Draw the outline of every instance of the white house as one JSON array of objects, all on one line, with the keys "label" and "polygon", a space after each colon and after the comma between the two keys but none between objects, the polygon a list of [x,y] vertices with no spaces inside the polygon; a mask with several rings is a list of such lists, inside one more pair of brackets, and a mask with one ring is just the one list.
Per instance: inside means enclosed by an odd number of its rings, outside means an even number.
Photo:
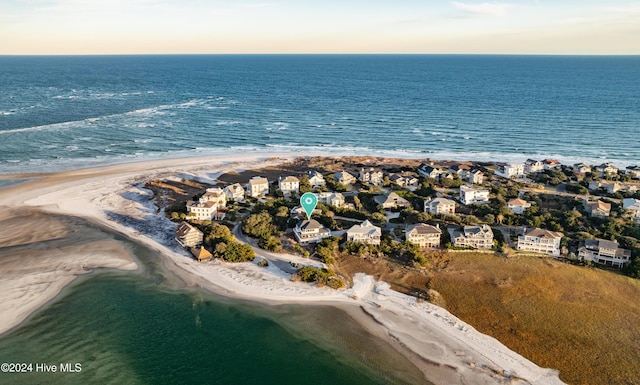
[{"label": "white house", "polygon": [[625,169],[625,173],[634,179],[640,179],[640,166],[634,165],[632,166],[627,166]]},{"label": "white house", "polygon": [[354,183],[356,182],[356,178],[352,175],[349,173],[345,171],[342,171],[334,173],[334,178],[335,182],[345,185],[349,185]]},{"label": "white house", "polygon": [[595,201],[588,200],[584,201],[585,210],[590,216],[594,217],[598,217],[602,218],[610,216],[610,212],[612,207],[610,203],[603,202],[602,200],[593,200]]},{"label": "white house", "polygon": [[189,218],[205,221],[203,220],[212,220],[218,210],[218,203],[211,201],[207,202],[193,201],[187,201],[186,206],[188,212]]},{"label": "white house", "polygon": [[622,189],[623,185],[617,182],[607,182],[595,181],[591,181],[588,185],[588,189],[592,191],[597,191],[598,189],[602,189],[606,191],[611,194],[612,194]]},{"label": "white house", "polygon": [[320,172],[313,170],[307,172],[307,174],[311,188],[316,188],[321,187],[326,185],[326,182],[323,176]]},{"label": "white house", "polygon": [[466,205],[475,204],[483,204],[489,202],[489,190],[483,189],[477,189],[470,186],[463,185],[460,188],[459,198],[462,203]]},{"label": "white house", "polygon": [[382,232],[380,227],[374,226],[370,221],[366,220],[365,221],[348,229],[346,233],[348,242],[357,242],[370,244],[375,245],[380,245]]},{"label": "white house", "polygon": [[449,230],[453,244],[458,247],[482,248],[489,249],[493,247],[493,231],[486,223],[485,225],[475,226],[464,226],[461,231],[455,228],[450,228]]},{"label": "white house", "polygon": [[584,163],[577,163],[572,166],[572,169],[578,173],[584,174],[586,173],[590,173],[591,171],[591,167],[588,165]]},{"label": "white house", "polygon": [[623,201],[623,208],[630,211],[631,215],[636,219],[636,222],[640,224],[640,200],[632,198],[625,198]]},{"label": "white house", "polygon": [[496,173],[496,175],[506,178],[519,178],[524,175],[525,165],[518,163],[511,164],[499,164]]},{"label": "white house", "polygon": [[586,240],[579,249],[578,255],[581,260],[622,268],[631,261],[631,251],[625,249],[619,248],[617,241],[612,241],[600,239],[596,239],[592,240]]},{"label": "white house", "polygon": [[424,211],[430,214],[441,215],[451,215],[455,214],[455,207],[456,203],[452,200],[449,199],[436,197],[432,199],[424,201]]},{"label": "white house", "polygon": [[533,173],[537,173],[545,170],[544,164],[540,161],[535,160],[531,159],[526,159],[524,166],[526,175],[527,174]]},{"label": "white house", "polygon": [[516,198],[509,200],[507,203],[507,208],[510,210],[515,214],[521,215],[524,214],[525,210],[530,207],[531,207],[531,203],[528,202],[524,200],[517,198]]},{"label": "white house", "polygon": [[417,169],[418,174],[426,178],[430,178],[435,180],[439,180],[440,179],[440,175],[445,173],[445,171],[440,168],[429,165],[428,165],[422,162]]},{"label": "white house", "polygon": [[303,220],[299,222],[293,230],[294,235],[297,241],[304,244],[309,243],[315,243],[319,242],[323,239],[331,236],[331,231],[314,219],[308,220]]},{"label": "white house", "polygon": [[269,182],[267,178],[263,177],[255,176],[250,179],[247,185],[247,192],[250,196],[255,197],[263,196],[268,195],[269,191]]},{"label": "white house", "polygon": [[438,248],[440,245],[441,234],[442,232],[439,227],[434,226],[422,223],[418,224],[407,226],[406,235],[406,240],[421,247]]},{"label": "white house", "polygon": [[176,239],[182,247],[195,247],[202,244],[204,236],[202,232],[190,224],[186,222],[182,222],[176,230]]},{"label": "white house", "polygon": [[614,175],[618,173],[618,168],[614,165],[611,163],[604,163],[596,167],[596,171],[598,171],[600,175],[600,177],[604,177],[608,174],[610,175]]},{"label": "white house", "polygon": [[227,197],[227,200],[231,200],[234,201],[239,202],[244,200],[245,193],[244,189],[239,183],[235,183],[224,188],[224,191]]},{"label": "white house", "polygon": [[545,159],[542,161],[545,170],[552,170],[560,167],[561,165],[559,161],[555,159]]},{"label": "white house", "polygon": [[401,208],[407,208],[411,207],[411,203],[407,200],[396,193],[392,192],[387,195],[382,195],[374,197],[374,201],[378,204],[384,209]]},{"label": "white house", "polygon": [[318,202],[333,206],[340,208],[345,205],[345,200],[344,196],[340,193],[326,192],[316,193],[317,199],[318,197]]},{"label": "white house", "polygon": [[555,256],[560,256],[560,244],[563,234],[559,232],[555,232],[538,228],[534,228],[524,232],[524,234],[518,237],[517,249],[519,250],[528,251],[547,254]]},{"label": "white house", "polygon": [[482,171],[476,169],[472,169],[469,173],[467,178],[466,179],[467,183],[474,184],[482,184],[484,181],[484,175]]},{"label": "white house", "polygon": [[300,182],[298,178],[294,176],[288,176],[286,177],[280,177],[278,181],[278,187],[285,195],[296,194],[299,192],[299,186]]},{"label": "white house", "polygon": [[226,206],[227,200],[227,195],[223,189],[219,188],[209,188],[199,200],[200,203],[215,202],[218,208]]},{"label": "white house", "polygon": [[393,183],[401,187],[404,187],[410,189],[414,189],[418,187],[419,180],[412,175],[404,174],[394,173],[389,175],[389,180]]},{"label": "white house", "polygon": [[374,185],[382,185],[384,176],[383,172],[381,170],[373,168],[361,168],[359,175],[359,180],[364,183],[368,183]]}]

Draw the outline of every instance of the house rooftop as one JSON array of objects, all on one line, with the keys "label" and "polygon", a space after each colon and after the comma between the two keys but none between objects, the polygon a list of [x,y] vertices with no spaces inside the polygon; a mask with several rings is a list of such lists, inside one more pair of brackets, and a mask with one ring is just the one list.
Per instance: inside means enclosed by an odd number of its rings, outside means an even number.
[{"label": "house rooftop", "polygon": [[515,205],[520,206],[524,206],[528,203],[526,201],[518,198],[515,198],[508,201],[508,205]]},{"label": "house rooftop", "polygon": [[537,228],[533,228],[525,232],[525,236],[544,238],[550,239],[561,238],[565,235],[564,234],[544,229]]},{"label": "house rooftop", "polygon": [[325,229],[324,228],[324,226],[314,219],[309,219],[311,220],[304,220],[300,222],[299,221],[298,227],[302,230]]},{"label": "house rooftop", "polygon": [[434,226],[422,223],[418,223],[418,224],[408,226],[407,230],[407,234],[412,233],[416,233],[421,235],[424,234],[441,234],[442,232],[439,228]]}]

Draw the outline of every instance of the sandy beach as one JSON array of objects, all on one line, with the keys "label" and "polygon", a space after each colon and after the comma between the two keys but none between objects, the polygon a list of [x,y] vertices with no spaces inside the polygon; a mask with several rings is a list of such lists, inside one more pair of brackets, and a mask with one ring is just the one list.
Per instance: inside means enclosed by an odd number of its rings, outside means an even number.
[{"label": "sandy beach", "polygon": [[[247,155],[170,159],[117,165],[49,174],[12,176],[17,177],[35,177],[39,179],[0,190],[0,233],[1,269],[0,290],[4,294],[0,309],[0,333],[9,330],[53,298],[77,276],[98,267],[134,270],[138,267],[127,251],[95,235],[86,237],[87,247],[84,253],[66,253],[63,240],[71,236],[86,235],[72,225],[52,219],[38,227],[32,226],[39,217],[30,209],[82,217],[119,232],[157,251],[165,267],[177,275],[188,285],[196,285],[223,296],[268,303],[320,303],[334,305],[344,309],[375,335],[388,340],[425,372],[429,381],[438,384],[562,384],[555,371],[539,367],[493,338],[480,333],[442,308],[391,290],[388,285],[363,274],[355,275],[353,288],[339,291],[291,281],[288,274],[274,266],[262,268],[253,263],[231,264],[217,261],[201,264],[188,257],[172,239],[175,225],[158,212],[152,200],[153,194],[142,186],[150,179],[175,178],[196,179],[213,183],[218,174],[231,171],[274,165],[294,157],[289,154]],[[50,251],[33,262],[24,259],[33,255],[38,246]],[[320,263],[292,255],[281,255],[285,259],[303,264]]]}]

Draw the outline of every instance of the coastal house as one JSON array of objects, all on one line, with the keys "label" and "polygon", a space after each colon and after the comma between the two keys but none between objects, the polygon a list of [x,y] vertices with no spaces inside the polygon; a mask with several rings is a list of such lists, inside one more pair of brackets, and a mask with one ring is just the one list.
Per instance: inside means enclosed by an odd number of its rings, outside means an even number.
[{"label": "coastal house", "polygon": [[314,219],[306,220],[299,221],[293,230],[294,235],[297,241],[302,244],[312,243],[316,243],[327,237],[331,236],[331,231]]},{"label": "coastal house", "polygon": [[194,247],[202,244],[204,238],[204,234],[199,230],[192,225],[187,222],[181,222],[181,223],[176,230],[176,239],[179,244],[183,247]]},{"label": "coastal house", "polygon": [[411,207],[411,203],[407,200],[396,193],[392,192],[387,195],[382,195],[374,197],[374,201],[384,209],[403,208],[407,208]]},{"label": "coastal house", "polygon": [[623,185],[617,182],[607,182],[595,181],[591,181],[588,185],[588,190],[594,191],[603,190],[610,194],[613,194],[619,191],[623,188]]},{"label": "coastal house", "polygon": [[627,166],[625,169],[625,173],[634,179],[640,179],[640,166],[634,165],[632,166]]},{"label": "coastal house", "polygon": [[202,262],[208,261],[212,259],[213,255],[207,250],[203,247],[202,246],[198,246],[196,247],[192,247],[190,250],[191,253],[197,261]]},{"label": "coastal house", "polygon": [[625,198],[623,201],[623,207],[624,209],[629,211],[631,216],[635,219],[638,224],[640,224],[640,200],[632,198]]},{"label": "coastal house", "polygon": [[599,172],[600,177],[603,178],[612,175],[616,175],[618,172],[618,168],[614,165],[611,163],[606,162],[600,165],[596,166],[596,171]]},{"label": "coastal house", "polygon": [[493,239],[493,231],[486,223],[485,225],[475,226],[464,226],[461,230],[456,228],[450,228],[449,231],[453,244],[457,247],[464,247],[480,249],[489,249],[494,246]]},{"label": "coastal house", "polygon": [[247,185],[247,193],[252,197],[258,197],[268,195],[269,191],[269,182],[267,178],[263,177],[255,176],[250,179]]},{"label": "coastal house", "polygon": [[509,179],[514,178],[520,178],[524,175],[525,165],[518,163],[511,163],[507,164],[499,164],[496,171],[496,175]]},{"label": "coastal house", "polygon": [[323,175],[319,172],[314,170],[309,170],[307,174],[311,188],[318,188],[326,185],[326,182]]},{"label": "coastal house", "polygon": [[584,199],[584,208],[586,212],[589,216],[596,217],[604,218],[610,216],[611,209],[612,207],[610,203],[603,202],[602,200],[592,200]]},{"label": "coastal house", "polygon": [[584,163],[577,163],[572,166],[572,169],[578,173],[583,174],[590,173],[591,171],[591,167],[588,165]]},{"label": "coastal house", "polygon": [[284,177],[280,177],[278,181],[278,188],[282,191],[284,195],[298,194],[300,182],[298,178],[294,176],[288,176]]},{"label": "coastal house", "polygon": [[631,261],[631,251],[626,249],[619,248],[617,241],[613,241],[601,239],[588,239],[581,244],[578,250],[578,257],[582,260],[620,268],[622,268]]},{"label": "coastal house", "polygon": [[460,187],[459,198],[462,203],[466,205],[477,204],[483,204],[489,202],[489,190],[483,189],[477,189],[473,187],[464,185]]},{"label": "coastal house", "polygon": [[225,193],[228,201],[233,201],[240,202],[244,200],[245,193],[244,188],[238,183],[236,183],[225,187],[224,190]]},{"label": "coastal house", "polygon": [[531,207],[531,203],[528,202],[522,199],[516,198],[512,199],[507,202],[507,208],[513,212],[515,214],[521,215],[524,214],[525,210],[530,207]]},{"label": "coastal house", "polygon": [[345,200],[344,196],[340,193],[326,192],[316,193],[317,199],[318,197],[318,202],[337,207],[339,208],[345,206]]},{"label": "coastal house", "polygon": [[205,190],[206,191],[199,200],[200,203],[214,202],[218,208],[221,207],[225,207],[227,202],[227,195],[223,189],[219,188],[210,188]]},{"label": "coastal house", "polygon": [[346,186],[347,186],[356,182],[356,180],[355,176],[354,176],[348,172],[344,171],[333,173],[335,182],[342,184]]},{"label": "coastal house", "polygon": [[384,176],[383,172],[381,170],[374,168],[361,168],[359,175],[359,180],[364,183],[368,183],[377,186],[382,185]]},{"label": "coastal house", "polygon": [[217,202],[211,201],[206,202],[198,201],[192,201],[190,200],[186,202],[186,206],[188,213],[189,218],[191,218],[202,221],[208,220],[212,220],[218,210],[218,206]]},{"label": "coastal house", "polygon": [[442,230],[438,227],[422,223],[418,224],[407,226],[406,235],[406,240],[421,247],[436,248],[440,247],[440,242]]},{"label": "coastal house", "polygon": [[542,161],[545,170],[552,170],[560,167],[561,165],[559,161],[555,159],[544,159]]},{"label": "coastal house", "polygon": [[370,221],[366,220],[360,224],[355,225],[346,231],[347,237],[347,242],[356,242],[369,244],[376,245],[380,245],[382,232],[380,227],[374,226]]},{"label": "coastal house", "polygon": [[545,168],[543,162],[532,159],[527,159],[525,162],[524,166],[524,170],[526,174],[542,172]]},{"label": "coastal house", "polygon": [[467,178],[471,170],[471,166],[469,164],[465,163],[460,163],[458,164],[454,164],[449,167],[447,171],[449,173],[455,174],[459,176],[463,180]]},{"label": "coastal house", "polygon": [[477,169],[472,169],[469,173],[466,179],[467,183],[481,185],[484,181],[484,173],[481,171]]},{"label": "coastal house", "polygon": [[534,228],[527,230],[525,229],[524,234],[518,237],[517,248],[519,250],[541,253],[557,256],[560,256],[560,245],[563,234],[561,233],[538,228]]},{"label": "coastal house", "polygon": [[419,180],[414,176],[410,174],[393,173],[389,175],[389,180],[400,187],[406,188],[411,190],[417,188],[419,184]]},{"label": "coastal house", "polygon": [[433,179],[437,181],[440,179],[440,175],[444,174],[446,172],[440,168],[425,163],[421,163],[417,169],[418,174],[426,178],[428,178]]},{"label": "coastal house", "polygon": [[451,215],[455,214],[455,207],[456,203],[452,200],[444,198],[437,197],[432,199],[424,201],[424,211],[430,214],[441,215]]}]

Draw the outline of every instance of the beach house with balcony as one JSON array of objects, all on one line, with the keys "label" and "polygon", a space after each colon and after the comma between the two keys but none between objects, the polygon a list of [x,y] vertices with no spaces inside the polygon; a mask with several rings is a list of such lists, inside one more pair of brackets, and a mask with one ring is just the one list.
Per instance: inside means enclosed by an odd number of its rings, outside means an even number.
[{"label": "beach house with balcony", "polygon": [[477,204],[483,204],[489,202],[489,190],[485,189],[479,189],[466,185],[460,186],[459,198],[462,203],[466,205]]},{"label": "beach house with balcony", "polygon": [[455,201],[445,198],[437,197],[432,199],[424,201],[424,212],[435,215],[455,215]]},{"label": "beach house with balcony", "polygon": [[519,250],[541,253],[556,256],[560,256],[560,246],[561,240],[564,235],[561,233],[538,228],[534,228],[530,229],[525,229],[524,234],[518,237],[517,248]]},{"label": "beach house with balcony", "polygon": [[606,240],[602,239],[588,239],[581,244],[578,251],[578,255],[581,260],[588,261],[595,263],[621,268],[622,268],[631,261],[631,251],[629,250],[620,248],[617,241]]},{"label": "beach house with balcony", "polygon": [[252,197],[257,197],[264,196],[269,194],[269,182],[267,178],[258,176],[253,176],[249,181],[247,185],[247,193]]},{"label": "beach house with balcony", "polygon": [[360,224],[355,225],[349,229],[348,229],[346,233],[348,242],[356,242],[369,244],[376,245],[380,245],[382,232],[380,227],[374,226],[370,221],[366,220]]},{"label": "beach house with balcony", "polygon": [[297,241],[302,244],[315,243],[319,242],[323,239],[331,236],[331,231],[314,219],[308,220],[302,220],[297,223],[293,230],[294,235]]},{"label": "beach house with balcony", "polygon": [[406,240],[421,247],[434,248],[440,248],[441,236],[442,232],[439,227],[434,226],[422,223],[412,225],[408,226],[406,232]]},{"label": "beach house with balcony", "polygon": [[493,239],[493,231],[486,223],[485,225],[473,226],[465,226],[461,229],[455,228],[450,228],[449,231],[452,242],[456,247],[464,247],[480,249],[490,249],[494,246]]}]

